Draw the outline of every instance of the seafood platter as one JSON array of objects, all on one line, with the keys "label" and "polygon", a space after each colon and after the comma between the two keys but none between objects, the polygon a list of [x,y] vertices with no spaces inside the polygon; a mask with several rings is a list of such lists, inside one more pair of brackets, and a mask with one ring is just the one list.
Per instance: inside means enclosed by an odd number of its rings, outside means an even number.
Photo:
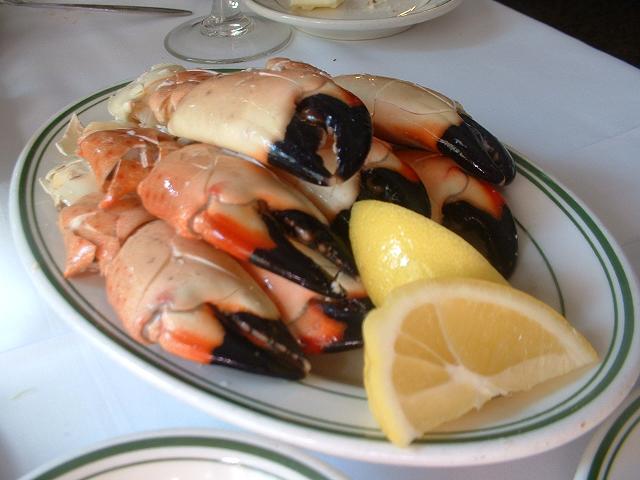
[{"label": "seafood platter", "polygon": [[[369,74],[331,75],[308,64],[274,57],[262,68],[230,72],[190,69],[175,65],[156,65],[133,81],[101,91],[66,108],[33,137],[17,165],[12,186],[14,232],[34,279],[54,306],[82,332],[141,376],[219,418],[303,447],[369,461],[423,465],[487,463],[536,453],[571,440],[603,419],[631,387],[637,375],[637,333],[634,324],[635,287],[624,260],[598,221],[557,182],[498,140],[457,102],[438,92],[402,80]],[[350,209],[360,200],[391,202],[437,222],[471,243],[506,280],[540,298],[565,315],[588,336],[600,358],[597,364],[555,383],[492,404],[428,434],[405,449],[389,444],[368,411],[362,383],[362,323],[374,306],[359,275],[349,239]],[[592,302],[581,310],[571,278],[578,275],[578,264],[593,274],[580,276]]]}]

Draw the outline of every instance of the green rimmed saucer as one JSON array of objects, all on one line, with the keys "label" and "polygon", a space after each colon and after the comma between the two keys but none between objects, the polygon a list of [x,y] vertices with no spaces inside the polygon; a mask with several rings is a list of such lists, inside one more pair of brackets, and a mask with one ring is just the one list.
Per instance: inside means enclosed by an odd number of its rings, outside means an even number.
[{"label": "green rimmed saucer", "polygon": [[54,461],[25,476],[21,480],[113,480],[127,478],[146,478],[158,480],[200,480],[241,478],[248,480],[346,480],[344,476],[320,462],[290,447],[272,442],[267,446],[264,438],[254,438],[247,434],[224,431],[168,430],[118,438],[96,446],[73,456]]}]

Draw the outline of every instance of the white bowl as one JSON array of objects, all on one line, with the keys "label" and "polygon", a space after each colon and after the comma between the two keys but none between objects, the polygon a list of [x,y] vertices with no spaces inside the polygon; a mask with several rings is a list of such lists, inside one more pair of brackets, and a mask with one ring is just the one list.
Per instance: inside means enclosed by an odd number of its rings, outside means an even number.
[{"label": "white bowl", "polygon": [[311,10],[293,9],[289,8],[289,0],[245,0],[245,5],[257,14],[272,20],[289,24],[304,32],[321,37],[343,40],[359,40],[372,39],[389,36],[406,30],[412,26],[446,14],[458,6],[463,0],[376,0],[374,6],[369,5],[369,0],[345,0],[343,4],[336,8],[318,8]]}]

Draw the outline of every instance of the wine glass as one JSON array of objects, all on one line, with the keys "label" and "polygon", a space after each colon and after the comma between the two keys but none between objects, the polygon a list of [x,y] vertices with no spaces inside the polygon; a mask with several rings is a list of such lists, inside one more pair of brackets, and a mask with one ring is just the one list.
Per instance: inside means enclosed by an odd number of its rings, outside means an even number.
[{"label": "wine glass", "polygon": [[290,26],[253,16],[245,15],[240,9],[239,0],[213,0],[211,12],[209,15],[189,20],[177,26],[165,36],[164,45],[167,51],[177,57],[191,62],[217,64],[237,63],[268,55],[284,47],[290,40],[292,33]]}]

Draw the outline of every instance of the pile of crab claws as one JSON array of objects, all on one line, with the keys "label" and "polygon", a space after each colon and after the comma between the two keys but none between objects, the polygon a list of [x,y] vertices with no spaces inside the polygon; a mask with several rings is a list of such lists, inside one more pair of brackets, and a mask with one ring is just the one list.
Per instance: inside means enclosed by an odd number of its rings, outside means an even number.
[{"label": "pile of crab claws", "polygon": [[510,153],[498,139],[463,111],[457,111],[463,121],[460,125],[451,125],[443,134],[438,143],[438,148],[440,152],[451,157],[462,168],[469,174],[494,185],[507,185],[514,179],[516,172],[515,162]]},{"label": "pile of crab claws", "polygon": [[214,349],[212,363],[221,363],[251,372],[292,379],[299,379],[304,377],[310,368],[309,364],[299,346],[285,325],[279,321],[269,321],[247,312],[224,313],[212,306],[216,316],[225,327],[227,331],[223,344]]},{"label": "pile of crab claws", "polygon": [[[161,330],[155,318],[152,327],[136,333],[147,343],[157,343],[170,352],[201,363],[221,364],[254,373],[290,379],[302,379],[311,368],[304,354],[342,351],[362,346],[362,322],[373,306],[361,284],[348,242],[349,212],[345,200],[376,199],[395,203],[438,221],[476,247],[505,278],[512,275],[518,254],[516,224],[501,195],[490,186],[510,184],[516,173],[514,160],[501,142],[469,116],[460,105],[434,92],[384,77],[400,86],[396,104],[383,96],[390,92],[386,87],[366,94],[379,102],[377,111],[359,98],[360,93],[332,85],[327,74],[304,64],[281,59],[273,66],[282,76],[278,86],[291,95],[291,103],[280,109],[277,135],[264,135],[253,149],[244,136],[222,135],[223,147],[174,144],[174,138],[160,136],[148,152],[157,165],[146,165],[147,155],[131,166],[129,148],[107,165],[100,154],[104,182],[114,187],[114,194],[132,194],[139,178],[149,178],[171,160],[170,177],[159,176],[155,192],[141,196],[166,213],[173,210],[175,234],[167,226],[165,234],[188,251],[200,252],[205,261],[211,246],[191,240],[197,237],[237,258],[296,284],[292,287],[261,293],[272,296],[269,309],[256,292],[277,281],[260,281],[244,295],[244,304],[226,301],[249,284],[236,269],[228,268],[240,281],[232,285],[233,294],[210,299],[212,290],[221,289],[220,268],[204,287],[204,277],[189,271],[194,290],[207,292],[207,297],[197,308],[171,309],[156,316],[166,323]],[[440,153],[450,162],[441,172],[443,188],[425,183],[425,179],[390,153],[376,158],[379,141],[371,136],[374,126],[388,142]],[[228,95],[216,95],[213,103],[182,101],[187,95],[205,89],[195,89],[203,80],[213,85],[210,75],[195,74],[192,85],[159,92],[157,102],[162,114],[156,120],[165,126],[179,105],[206,105],[222,115],[227,111],[237,116],[234,108],[218,108],[217,102]],[[328,215],[314,200],[296,198],[286,186],[273,187],[283,171],[313,185],[307,189],[330,190],[333,204]],[[234,158],[224,170],[220,152],[240,157],[270,174],[250,176]],[[259,109],[246,95],[242,98],[251,108],[240,120],[235,131],[254,132],[251,122]],[[220,150],[214,162],[195,155],[197,148]],[[410,92],[427,97],[423,111],[413,110],[415,98],[406,98]],[[260,98],[266,104],[285,95],[273,95],[271,88],[262,88]],[[194,148],[191,171],[178,153]],[[256,75],[243,74],[243,78],[257,81],[274,78],[273,73]],[[167,272],[166,281],[178,292],[184,285]],[[196,325],[197,309],[215,329]],[[206,171],[207,163],[224,171],[214,180]],[[121,302],[127,302],[136,286],[123,287]],[[173,259],[177,264],[197,257],[191,254]],[[286,315],[281,304],[297,303],[289,308],[296,315]],[[268,117],[256,126],[273,126],[273,117]],[[452,170],[459,172],[450,188],[447,183]],[[219,118],[205,132],[218,132]],[[400,116],[385,110],[392,102]],[[204,138],[181,136],[216,144],[210,137]],[[167,155],[155,154],[163,142]],[[350,194],[334,194],[339,187]],[[157,336],[144,337],[155,328]],[[231,77],[220,75],[217,84]],[[422,133],[414,138],[413,126]],[[291,81],[301,88],[289,89]],[[425,121],[417,126],[416,116]],[[255,301],[263,308],[251,308]],[[271,172],[264,163],[277,168]],[[178,201],[171,207],[170,197]]]},{"label": "pile of crab claws", "polygon": [[517,262],[518,252],[518,236],[514,219],[507,205],[503,203],[500,217],[496,218],[490,214],[463,201],[459,201],[446,204],[442,207],[443,218],[442,225],[459,235],[481,252],[503,277],[508,278],[512,275]]},{"label": "pile of crab claws", "polygon": [[[341,180],[346,180],[360,170],[369,151],[372,137],[372,128],[370,114],[364,105],[358,104],[351,106],[336,98],[325,94],[315,94],[301,100],[296,107],[296,113],[287,127],[284,139],[273,144],[268,156],[268,163],[307,181],[320,185],[329,185],[334,176]],[[334,173],[328,170],[321,157],[317,152],[328,134],[334,136],[337,167]]]}]

